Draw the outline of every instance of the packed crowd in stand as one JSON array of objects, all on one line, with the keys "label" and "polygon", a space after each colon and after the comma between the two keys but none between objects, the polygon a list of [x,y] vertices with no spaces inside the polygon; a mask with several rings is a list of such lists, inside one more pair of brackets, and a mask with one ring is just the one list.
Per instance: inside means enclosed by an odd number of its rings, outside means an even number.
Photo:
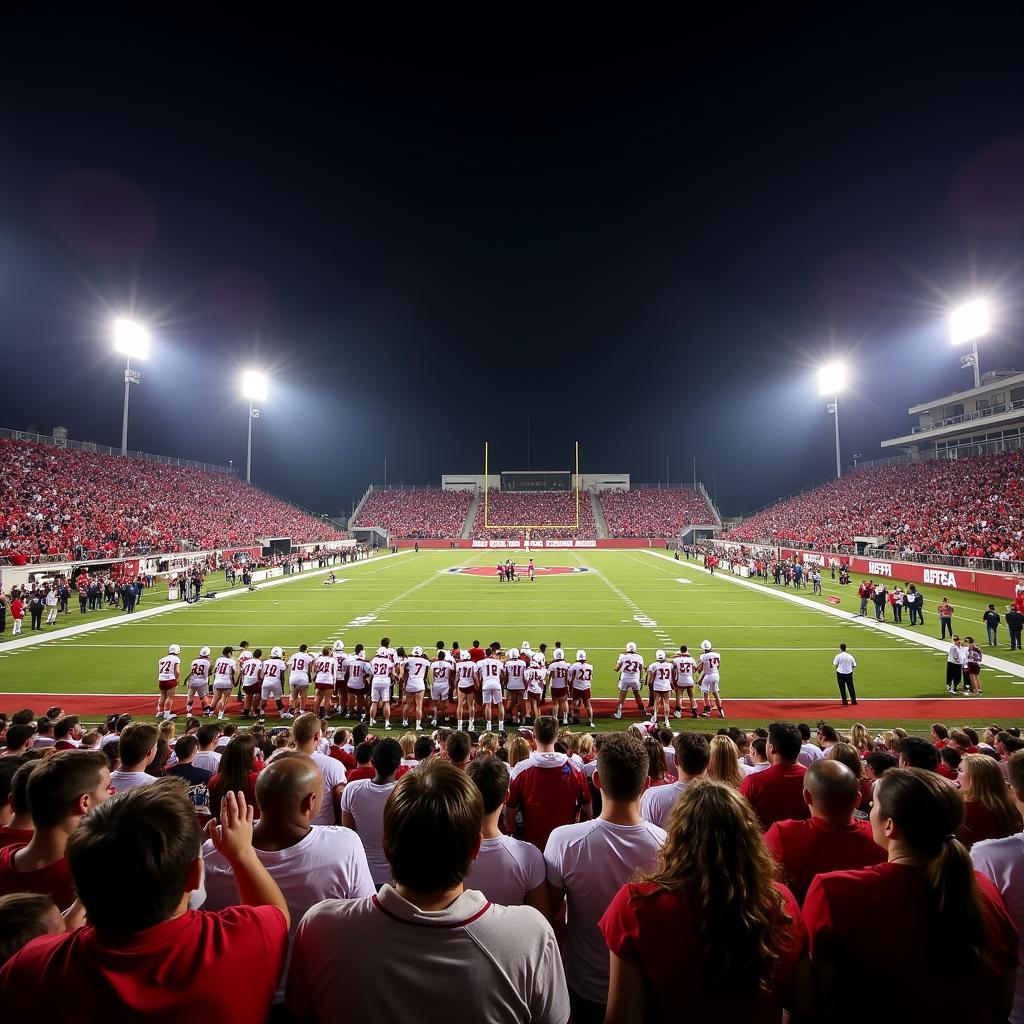
[{"label": "packed crowd in stand", "polygon": [[297,544],[342,539],[346,536],[328,524],[227,474],[0,438],[0,555],[18,564],[44,557],[80,560],[182,550],[199,550],[252,544],[258,537],[288,536]]},{"label": "packed crowd in stand", "polygon": [[895,554],[924,553],[1018,561],[1024,559],[1024,453],[1014,452],[955,460],[925,460],[912,464],[861,469],[767,508],[729,530],[728,539],[749,542],[794,542],[804,546],[839,546],[852,549],[856,536],[883,537],[882,548]]},{"label": "packed crowd in stand", "polygon": [[458,538],[461,534],[474,496],[472,491],[429,489],[403,490],[383,490],[375,489],[369,496],[350,525],[383,527],[393,539]]},{"label": "packed crowd in stand", "polygon": [[[763,728],[674,733],[647,721],[610,734],[573,733],[549,715],[503,734],[444,729],[386,738],[363,724],[331,730],[311,712],[276,730],[191,719],[152,725],[123,714],[91,728],[56,706],[38,718],[28,707],[0,720],[0,999],[10,1020],[31,1016],[43,991],[70,1021],[137,1019],[176,1023],[199,1007],[212,1019],[335,1021],[340,1007],[358,1019],[400,1019],[457,990],[460,1011],[472,1020],[558,1024],[666,1019],[684,1006],[693,1019],[863,1021],[862,986],[901,999],[904,1020],[932,1017],[935,992],[956,992],[970,1021],[1024,1020],[1019,948],[1024,915],[1024,742],[1018,729],[933,726],[927,736],[776,722]],[[878,956],[879,930],[899,938],[899,956]]]},{"label": "packed crowd in stand", "polygon": [[687,526],[715,524],[714,514],[701,493],[694,488],[668,488],[667,489],[603,490],[598,493],[602,511],[606,520],[610,537],[665,538],[674,537]]},{"label": "packed crowd in stand", "polygon": [[[487,522],[491,524],[536,525],[568,526],[573,528],[556,528],[532,530],[531,537],[535,539],[596,539],[597,533],[591,498],[588,492],[579,493],[579,529],[575,528],[576,521],[577,497],[575,492],[540,491],[532,492],[506,491],[491,489],[488,496]],[[523,530],[505,530],[484,527],[485,514],[483,496],[481,496],[471,534],[473,539],[517,539],[522,537]]]}]

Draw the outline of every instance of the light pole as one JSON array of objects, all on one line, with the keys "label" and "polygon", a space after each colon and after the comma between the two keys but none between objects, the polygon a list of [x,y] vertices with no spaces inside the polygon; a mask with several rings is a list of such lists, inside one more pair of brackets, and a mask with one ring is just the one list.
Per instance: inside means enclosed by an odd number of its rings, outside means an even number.
[{"label": "light pole", "polygon": [[829,413],[835,416],[835,433],[836,475],[837,479],[841,478],[841,457],[839,424],[838,393],[844,389],[846,382],[846,370],[844,365],[838,361],[819,368],[818,374],[818,386],[820,395],[832,395],[832,401],[827,408]]},{"label": "light pole", "polygon": [[130,384],[141,382],[141,373],[131,370],[131,359],[144,360],[149,357],[150,336],[146,327],[136,322],[122,318],[117,318],[112,325],[112,331],[115,350],[126,357],[121,444],[121,455],[127,455],[127,444]]},{"label": "light pole", "polygon": [[247,443],[246,478],[247,483],[251,481],[252,426],[253,420],[259,418],[260,412],[259,408],[255,406],[253,402],[263,402],[267,400],[268,386],[266,375],[260,371],[248,370],[243,373],[242,380],[242,396],[248,400],[249,406]]},{"label": "light pole", "polygon": [[960,358],[962,367],[973,366],[975,388],[979,388],[981,382],[977,340],[989,333],[991,325],[991,313],[989,303],[984,299],[976,299],[961,305],[950,314],[950,331],[951,343],[955,346],[970,342],[972,347],[972,356]]}]

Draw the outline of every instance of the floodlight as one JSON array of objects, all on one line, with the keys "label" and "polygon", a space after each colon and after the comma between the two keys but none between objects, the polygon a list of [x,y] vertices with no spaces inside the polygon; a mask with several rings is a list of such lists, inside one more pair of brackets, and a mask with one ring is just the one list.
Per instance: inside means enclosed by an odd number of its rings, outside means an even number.
[{"label": "floodlight", "polygon": [[268,382],[265,374],[258,371],[248,370],[243,373],[241,382],[242,396],[250,401],[266,401],[268,394]]},{"label": "floodlight", "polygon": [[150,341],[150,335],[148,329],[140,323],[124,318],[119,318],[114,321],[112,330],[115,350],[130,359],[147,359],[149,355]]},{"label": "floodlight", "polygon": [[835,362],[821,367],[818,371],[818,387],[820,395],[835,395],[844,390],[846,383],[846,369],[844,364],[840,362]]},{"label": "floodlight", "polygon": [[958,345],[975,341],[989,333],[991,326],[991,312],[989,304],[986,299],[976,299],[961,306],[953,311],[950,317],[950,335],[952,345]]}]

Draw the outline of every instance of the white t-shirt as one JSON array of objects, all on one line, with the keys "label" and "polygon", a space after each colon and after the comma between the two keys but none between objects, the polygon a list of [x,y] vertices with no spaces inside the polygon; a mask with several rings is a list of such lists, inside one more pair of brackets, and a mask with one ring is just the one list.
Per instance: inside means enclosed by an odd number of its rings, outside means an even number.
[{"label": "white t-shirt", "polygon": [[[354,1019],[403,1020],[414,1006],[437,1006],[438,993],[457,993],[458,1017],[481,1024],[566,1024],[570,1010],[563,969],[553,931],[542,915],[531,907],[505,907],[489,903],[480,891],[466,890],[443,911],[425,912],[406,901],[388,884],[374,898],[323,902],[309,911],[299,925],[288,986],[288,1008],[293,1016],[323,1021],[338,1019],[339,993],[344,993],[345,1015]],[[386,969],[387,984],[364,984],[362,980],[377,977]]]},{"label": "white t-shirt", "polygon": [[502,663],[495,658],[480,659],[476,666],[477,675],[483,689],[493,690],[501,688]]},{"label": "white t-shirt", "polygon": [[1024,1024],[1024,833],[1018,833],[1008,837],[977,842],[970,851],[974,868],[990,879],[1001,894],[1006,907],[1022,936],[1019,948],[1021,959],[1018,964],[1016,988],[1012,1010],[1009,1019],[1012,1024]]},{"label": "white t-shirt", "polygon": [[155,782],[156,778],[142,771],[128,772],[130,771],[115,770],[110,773],[110,784],[116,792],[121,792],[129,789],[147,785]]},{"label": "white t-shirt", "polygon": [[347,781],[346,770],[340,761],[320,751],[315,751],[310,755],[320,770],[324,784],[324,796],[322,804],[315,817],[311,823],[315,825],[335,825],[335,820],[333,799],[331,792],[335,786],[343,784]]},{"label": "white t-shirt", "polygon": [[797,758],[797,762],[805,767],[809,767],[818,760],[824,758],[824,752],[817,745],[810,743],[802,743],[801,750]]},{"label": "white t-shirt", "polygon": [[171,681],[175,679],[180,667],[180,657],[172,654],[166,654],[159,659],[158,664],[158,681]]},{"label": "white t-shirt", "polygon": [[342,794],[341,809],[353,817],[356,831],[362,843],[374,883],[378,885],[391,880],[391,869],[384,855],[382,841],[384,807],[396,783],[379,785],[370,779],[360,779],[349,784]]},{"label": "white t-shirt", "polygon": [[469,873],[464,881],[465,887],[481,891],[491,902],[504,906],[519,906],[523,904],[526,894],[544,883],[546,876],[543,856],[535,845],[502,835],[496,838],[482,840],[478,857],[471,864]]},{"label": "white t-shirt", "polygon": [[[280,887],[288,906],[291,922],[289,938],[291,942],[303,916],[311,907],[325,899],[350,899],[371,896],[375,891],[361,844],[351,830],[333,826],[313,826],[308,834],[292,847],[274,851],[255,850],[257,857]],[[206,900],[202,909],[215,911],[240,904],[239,894],[231,866],[208,839],[202,848],[205,870]],[[288,965],[286,961],[274,1002],[283,1002]]]},{"label": "white t-shirt", "polygon": [[653,787],[645,791],[641,799],[640,810],[641,816],[644,820],[660,827],[664,828],[679,797],[688,783],[681,781],[672,784]]},{"label": "white t-shirt", "polygon": [[856,666],[856,662],[852,655],[847,652],[842,651],[835,656],[833,663],[838,674],[851,674]]},{"label": "white t-shirt", "polygon": [[647,822],[629,827],[598,819],[554,828],[546,844],[544,858],[549,884],[565,890],[567,906],[566,978],[570,988],[585,999],[601,1003],[606,1002],[609,972],[608,948],[597,925],[616,892],[639,871],[653,870],[658,851],[667,836],[663,829]]},{"label": "white t-shirt", "polygon": [[215,773],[219,772],[219,766],[221,754],[214,750],[212,751],[197,751],[193,758],[191,763],[196,767]]},{"label": "white t-shirt", "polygon": [[644,663],[639,654],[626,652],[619,655],[614,669],[620,673],[620,683],[631,686],[639,685],[640,675],[644,668]]}]

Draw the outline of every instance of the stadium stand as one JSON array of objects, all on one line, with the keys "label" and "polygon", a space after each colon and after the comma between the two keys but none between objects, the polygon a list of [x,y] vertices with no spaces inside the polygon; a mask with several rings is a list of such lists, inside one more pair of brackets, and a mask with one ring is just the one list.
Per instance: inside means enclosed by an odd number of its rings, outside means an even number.
[{"label": "stadium stand", "polygon": [[369,496],[350,525],[354,527],[381,527],[394,539],[409,538],[457,538],[462,531],[473,497],[473,492],[464,490],[419,489],[411,490],[391,490],[375,489]]},{"label": "stadium stand", "polygon": [[648,488],[631,490],[605,490],[597,493],[608,527],[610,537],[673,537],[686,526],[715,523],[715,516],[701,493],[693,488],[659,489]]},{"label": "stadium stand", "polygon": [[885,537],[882,547],[897,553],[924,553],[1017,560],[1024,558],[1024,531],[1020,530],[1024,507],[1024,455],[1014,452],[948,461],[929,460],[907,465],[872,467],[853,471],[841,479],[809,490],[756,513],[728,532],[728,539],[748,542],[789,541],[804,545],[852,547],[855,536]]},{"label": "stadium stand", "polygon": [[252,544],[258,537],[285,536],[301,543],[343,539],[346,535],[313,516],[228,474],[0,438],[0,557],[34,560],[40,557],[96,558]]},{"label": "stadium stand", "polygon": [[[488,496],[488,522],[494,524],[576,524],[576,500],[574,492],[539,491],[535,492],[503,491],[491,489]],[[596,539],[597,532],[590,495],[581,492],[579,504],[579,528],[572,527],[531,530],[531,536],[536,539]],[[471,535],[473,539],[505,539],[522,537],[522,529],[505,530],[484,526],[484,502],[480,500]]]}]

